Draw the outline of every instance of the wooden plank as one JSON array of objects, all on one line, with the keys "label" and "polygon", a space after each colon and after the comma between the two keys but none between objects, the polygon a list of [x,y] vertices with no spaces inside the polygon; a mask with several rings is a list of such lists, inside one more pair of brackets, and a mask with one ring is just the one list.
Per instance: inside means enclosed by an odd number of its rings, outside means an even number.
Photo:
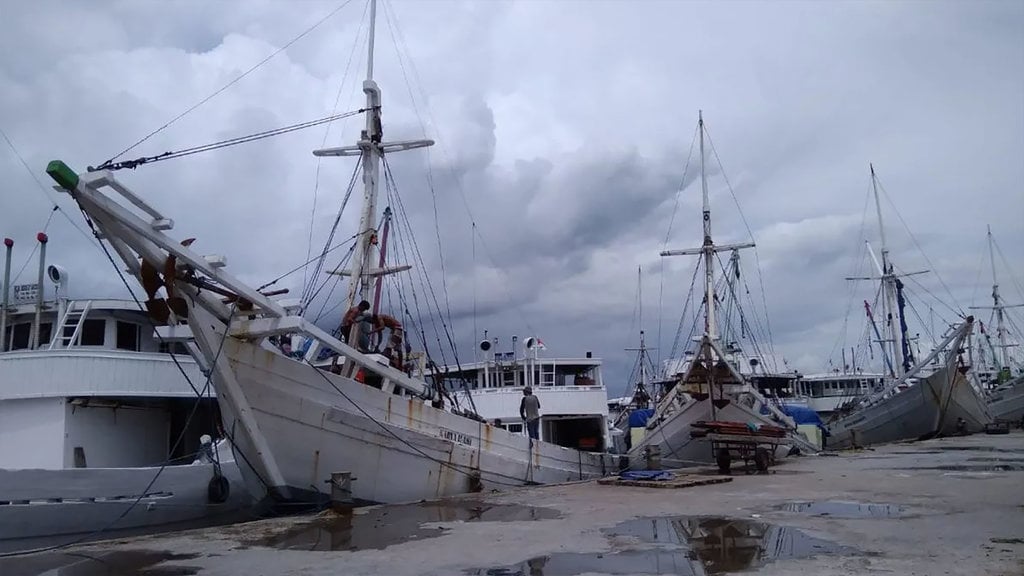
[{"label": "wooden plank", "polygon": [[602,478],[596,481],[601,485],[624,486],[671,489],[672,488],[684,488],[698,486],[724,483],[733,481],[733,478],[729,476],[701,476],[692,474],[676,473],[672,473],[673,477],[671,480],[637,480],[625,479],[618,477],[612,477]]}]

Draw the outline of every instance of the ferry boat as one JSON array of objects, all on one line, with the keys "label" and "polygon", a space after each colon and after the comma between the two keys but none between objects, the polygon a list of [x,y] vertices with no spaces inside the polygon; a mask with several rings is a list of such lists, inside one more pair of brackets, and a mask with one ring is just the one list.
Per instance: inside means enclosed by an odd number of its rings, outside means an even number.
[{"label": "ferry boat", "polygon": [[[201,388],[207,380],[182,345],[162,344],[154,337],[149,320],[134,301],[111,299],[72,300],[67,297],[67,271],[51,264],[46,273],[56,286],[56,297],[44,300],[45,285],[18,285],[17,300],[0,302],[0,550],[27,549],[62,538],[118,533],[238,517],[251,501],[227,441],[212,442],[220,422],[215,395],[209,389],[200,401],[188,381]],[[8,263],[14,242],[7,239]]]},{"label": "ferry boat", "polygon": [[786,400],[787,404],[801,405],[811,409],[823,416],[830,415],[844,405],[862,396],[881,389],[884,383],[884,375],[876,373],[857,372],[853,373],[832,372],[801,375],[793,382],[793,397]]},{"label": "ferry boat", "polygon": [[556,358],[541,357],[539,353],[545,347],[540,339],[533,337],[525,338],[521,355],[517,350],[517,338],[513,337],[511,351],[497,352],[498,339],[480,341],[479,348],[483,356],[481,361],[444,368],[445,383],[460,406],[473,408],[478,415],[494,426],[516,434],[525,434],[524,425],[518,412],[524,389],[529,386],[540,401],[540,440],[570,448],[603,452],[611,445],[608,431],[609,403],[601,372],[602,361],[588,352],[581,358],[562,357]]}]

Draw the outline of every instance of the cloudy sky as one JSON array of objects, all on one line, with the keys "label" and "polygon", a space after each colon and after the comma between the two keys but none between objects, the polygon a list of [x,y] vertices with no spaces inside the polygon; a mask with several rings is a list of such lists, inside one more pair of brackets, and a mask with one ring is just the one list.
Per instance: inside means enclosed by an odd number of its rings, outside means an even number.
[{"label": "cloudy sky", "polygon": [[[790,368],[817,372],[864,331],[860,301],[874,298],[871,286],[851,286],[844,276],[870,274],[863,241],[878,245],[877,221],[868,202],[870,161],[879,173],[892,257],[901,271],[933,270],[908,282],[922,318],[931,306],[938,324],[971,305],[986,304],[990,289],[984,226],[991,225],[1003,254],[1000,273],[1005,299],[1024,302],[1024,2],[734,2],[416,1],[387,0],[378,13],[376,76],[383,90],[386,139],[433,137],[436,147],[391,157],[399,195],[442,308],[446,293],[461,359],[472,358],[475,333],[488,329],[507,348],[511,334],[541,336],[551,355],[576,355],[589,350],[606,360],[606,381],[615,393],[625,385],[637,336],[637,266],[643,266],[643,326],[663,357],[670,351],[692,275],[693,258],[660,259],[662,246],[684,248],[700,245],[700,188],[694,165],[683,178],[700,108],[725,172],[710,155],[708,171],[717,242],[757,241],[742,257],[753,303],[766,303],[774,347]],[[43,171],[48,160],[60,157],[78,170],[104,161],[227,84],[339,7],[334,15],[251,73],[127,154],[126,158],[156,154],[357,109],[363,104],[358,81],[365,76],[366,1],[60,1],[0,2],[0,127],[12,145],[0,138],[0,234],[16,240],[15,273],[29,256],[34,234],[45,226],[51,237],[50,256],[72,272],[72,293],[83,297],[125,294],[99,249],[71,224],[85,226],[73,203],[53,193]],[[120,178],[177,222],[175,234],[198,237],[197,250],[227,255],[233,272],[259,285],[305,261],[312,221],[314,251],[322,246],[353,169],[352,159],[314,159],[311,149],[353,142],[360,124],[354,119],[260,142],[121,172]],[[345,212],[338,239],[353,234],[358,214],[353,202]],[[279,284],[300,292],[301,273]],[[420,288],[419,303],[425,313],[430,295]],[[31,264],[18,281],[32,280]]]}]

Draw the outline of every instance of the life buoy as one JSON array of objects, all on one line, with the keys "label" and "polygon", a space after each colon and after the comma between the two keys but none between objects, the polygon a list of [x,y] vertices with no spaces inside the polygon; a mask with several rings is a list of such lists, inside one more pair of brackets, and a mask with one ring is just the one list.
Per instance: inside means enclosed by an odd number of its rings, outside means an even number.
[{"label": "life buoy", "polygon": [[357,382],[364,383],[365,383],[365,376],[364,371],[361,367],[356,373],[354,378]]}]

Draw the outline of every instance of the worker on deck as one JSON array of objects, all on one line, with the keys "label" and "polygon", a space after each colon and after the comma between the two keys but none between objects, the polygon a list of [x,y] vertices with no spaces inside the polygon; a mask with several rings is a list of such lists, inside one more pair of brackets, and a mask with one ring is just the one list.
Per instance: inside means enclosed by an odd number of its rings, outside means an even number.
[{"label": "worker on deck", "polygon": [[351,336],[351,332],[354,326],[359,325],[358,344],[356,347],[362,352],[367,352],[369,349],[371,327],[368,325],[372,315],[369,311],[371,306],[368,301],[364,300],[348,310],[343,317],[341,325],[342,338],[345,343],[352,345],[349,340]]},{"label": "worker on deck", "polygon": [[377,314],[372,316],[371,322],[373,326],[371,333],[375,338],[374,349],[379,348],[383,341],[383,332],[386,327],[390,332],[389,347],[400,352],[401,351],[404,332],[401,322],[395,318],[387,314]]},{"label": "worker on deck", "polygon": [[525,422],[529,438],[531,439],[531,445],[534,440],[539,440],[539,416],[540,403],[538,398],[534,395],[531,387],[528,386],[523,389],[523,396],[520,407],[520,415]]}]

